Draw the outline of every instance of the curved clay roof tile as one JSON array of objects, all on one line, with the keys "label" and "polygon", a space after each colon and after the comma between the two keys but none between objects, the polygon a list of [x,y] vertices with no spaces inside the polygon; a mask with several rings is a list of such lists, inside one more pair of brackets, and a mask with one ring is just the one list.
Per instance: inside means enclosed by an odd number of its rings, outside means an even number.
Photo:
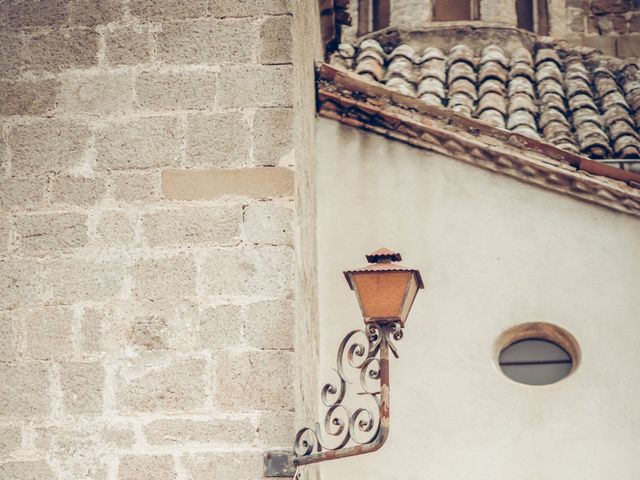
[{"label": "curved clay roof tile", "polygon": [[585,123],[592,123],[598,126],[602,130],[604,127],[603,121],[597,111],[594,111],[590,109],[582,109],[575,111],[572,115],[572,119],[574,124],[578,128]]},{"label": "curved clay roof tile", "polygon": [[448,106],[453,107],[465,107],[465,109],[469,109],[470,114],[472,112],[475,104],[475,100],[471,97],[465,94],[461,93],[457,93],[449,97]]},{"label": "curved clay roof tile", "polygon": [[426,64],[420,68],[419,75],[419,79],[421,80],[425,78],[434,78],[444,83],[446,82],[446,73],[443,64],[442,68],[433,67],[433,66]]},{"label": "curved clay roof tile", "polygon": [[535,74],[537,82],[539,82],[551,79],[561,84],[563,80],[561,72],[557,65],[547,62],[542,67],[538,67]]},{"label": "curved clay roof tile", "polygon": [[419,82],[417,86],[417,95],[420,96],[424,94],[432,94],[437,96],[441,99],[445,99],[446,94],[443,82],[439,80],[432,77],[427,77]]},{"label": "curved clay roof tile", "polygon": [[505,128],[505,122],[504,117],[502,113],[494,109],[487,109],[482,111],[478,117],[481,120],[489,124],[499,128]]},{"label": "curved clay roof tile", "polygon": [[639,135],[633,127],[629,125],[625,120],[619,120],[614,123],[610,125],[608,125],[608,129],[611,139],[616,140],[623,136],[628,136],[632,137],[636,139],[636,141],[640,139]]},{"label": "curved clay roof tile", "polygon": [[414,97],[415,95],[415,88],[413,84],[402,78],[398,77],[394,77],[389,80],[386,84],[387,87],[392,89],[402,94]]},{"label": "curved clay roof tile", "polygon": [[448,91],[450,96],[462,93],[474,100],[477,100],[478,97],[475,83],[472,82],[466,79],[461,78],[449,85]]},{"label": "curved clay roof tile", "polygon": [[587,148],[590,144],[591,139],[597,138],[601,142],[608,143],[608,139],[606,135],[601,128],[597,125],[590,122],[586,122],[581,127],[576,130],[576,134],[579,142],[582,148]]},{"label": "curved clay roof tile", "polygon": [[508,76],[508,72],[503,66],[498,63],[494,62],[490,62],[481,66],[478,76],[479,81],[483,82],[488,79],[495,78],[499,80],[504,83],[507,81]]},{"label": "curved clay roof tile", "polygon": [[528,111],[532,113],[537,113],[538,109],[535,103],[532,98],[528,95],[523,93],[517,93],[509,98],[508,112],[511,113],[520,110],[524,110]]},{"label": "curved clay roof tile", "polygon": [[448,71],[448,79],[449,83],[450,83],[460,78],[465,78],[475,83],[477,77],[475,71],[469,64],[465,63],[456,63],[451,65]]},{"label": "curved clay roof tile", "polygon": [[535,72],[532,67],[526,64],[522,63],[518,63],[513,65],[509,71],[508,78],[512,79],[519,76],[525,77],[530,80],[535,80]]},{"label": "curved clay roof tile", "polygon": [[415,63],[423,63],[432,60],[437,60],[444,61],[446,58],[443,52],[439,48],[435,47],[426,47]]},{"label": "curved clay roof tile", "polygon": [[640,158],[640,144],[637,139],[631,136],[623,136],[614,141],[614,150],[618,157],[625,158]]},{"label": "curved clay roof tile", "polygon": [[346,43],[341,43],[338,47],[338,52],[341,57],[346,58],[353,58],[355,55],[355,48],[352,44]]},{"label": "curved clay roof tile", "polygon": [[449,63],[453,65],[455,63],[459,62],[463,62],[467,63],[472,66],[476,65],[475,64],[475,59],[473,51],[467,46],[463,44],[458,44],[451,48],[448,59]]},{"label": "curved clay roof tile", "polygon": [[603,112],[602,117],[604,120],[605,124],[610,125],[614,124],[617,121],[623,121],[627,123],[633,127],[634,123],[627,110],[624,106],[617,104],[611,106]]},{"label": "curved clay roof tile", "polygon": [[512,131],[519,134],[524,135],[531,138],[539,139],[540,137],[539,133],[534,129],[525,125],[520,125],[516,127],[512,130]]},{"label": "curved clay roof tile", "polygon": [[472,115],[473,108],[463,104],[456,104],[458,105],[454,105],[450,108],[455,112],[466,117],[471,117]]},{"label": "curved clay roof tile", "polygon": [[405,44],[401,44],[395,48],[391,52],[388,57],[389,60],[399,57],[403,57],[412,62],[415,57],[415,49],[411,45]]},{"label": "curved clay roof tile", "polygon": [[540,48],[536,53],[535,58],[536,66],[543,62],[548,61],[554,62],[556,65],[560,66],[562,63],[558,53],[555,49],[549,48]]},{"label": "curved clay roof tile", "polygon": [[534,98],[535,94],[534,88],[532,82],[527,79],[523,77],[517,77],[509,81],[508,86],[508,93],[510,97],[517,93],[524,93]]},{"label": "curved clay roof tile", "polygon": [[541,111],[538,122],[540,127],[544,129],[547,125],[554,122],[557,123],[562,123],[568,127],[569,123],[564,114],[557,110],[552,108],[545,111]]},{"label": "curved clay roof tile", "polygon": [[614,105],[619,105],[623,107],[628,110],[629,107],[625,99],[620,92],[616,91],[606,94],[601,100],[601,105],[604,111],[610,108]]},{"label": "curved clay roof tile", "polygon": [[510,64],[512,67],[518,63],[522,63],[533,67],[533,59],[530,51],[523,47],[521,47],[514,50],[511,55]]},{"label": "curved clay roof tile", "polygon": [[507,68],[509,67],[509,61],[500,47],[496,45],[489,45],[483,49],[482,56],[480,62],[481,64],[485,64],[489,62],[495,62],[501,65],[502,67]]},{"label": "curved clay roof tile", "polygon": [[504,97],[496,93],[491,92],[486,94],[479,99],[478,106],[478,114],[488,109],[492,109],[498,111],[504,115],[507,113],[506,102]]},{"label": "curved clay roof tile", "polygon": [[375,51],[377,51],[380,55],[385,56],[385,53],[383,48],[377,40],[373,39],[366,39],[360,44],[359,48],[361,51],[364,50],[369,49]]},{"label": "curved clay roof tile", "polygon": [[403,78],[410,82],[413,82],[415,78],[413,67],[411,61],[404,57],[395,57],[387,67],[387,71],[384,78],[387,79],[391,78],[394,76],[398,76]]},{"label": "curved clay roof tile", "polygon": [[552,93],[562,97],[564,96],[564,92],[562,87],[560,83],[559,83],[554,79],[546,79],[537,83],[537,90],[540,97],[542,97],[547,94]]},{"label": "curved clay roof tile", "polygon": [[582,79],[577,79],[575,78],[566,80],[564,85],[568,96],[571,97],[578,94],[586,94],[593,98],[593,92],[588,82],[587,82]]},{"label": "curved clay roof tile", "polygon": [[591,97],[585,94],[580,94],[570,97],[568,101],[571,111],[575,111],[579,109],[586,108],[593,110],[594,112],[598,112],[598,108],[595,103]]},{"label": "curved clay roof tile", "polygon": [[617,83],[612,78],[606,77],[602,77],[597,79],[595,83],[596,90],[601,97],[603,97],[608,94],[614,92],[618,92],[619,90]]},{"label": "curved clay roof tile", "polygon": [[423,102],[429,105],[433,105],[442,106],[443,104],[443,99],[438,96],[434,94],[428,93],[426,93],[419,96],[419,99]]},{"label": "curved clay roof tile", "polygon": [[368,74],[372,76],[376,81],[381,81],[383,74],[383,69],[382,65],[372,58],[370,57],[361,61],[356,65],[355,72],[359,74]]},{"label": "curved clay roof tile", "polygon": [[385,61],[383,55],[376,51],[371,49],[367,49],[359,52],[356,59],[356,66],[362,61],[371,59],[381,65],[384,65]]},{"label": "curved clay roof tile", "polygon": [[506,89],[504,83],[499,80],[491,78],[481,83],[478,91],[480,96],[482,96],[487,93],[492,92],[496,93],[502,96],[504,96]]},{"label": "curved clay roof tile", "polygon": [[535,118],[532,113],[526,110],[519,110],[509,114],[507,122],[507,128],[512,130],[519,126],[524,125],[532,129],[536,129],[536,125]]}]

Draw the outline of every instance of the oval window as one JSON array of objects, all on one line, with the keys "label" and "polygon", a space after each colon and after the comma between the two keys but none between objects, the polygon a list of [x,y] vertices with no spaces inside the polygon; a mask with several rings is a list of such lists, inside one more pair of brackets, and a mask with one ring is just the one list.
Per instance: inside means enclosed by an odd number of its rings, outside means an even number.
[{"label": "oval window", "polygon": [[564,378],[572,371],[573,363],[571,355],[559,345],[551,341],[538,338],[527,338],[512,343],[502,350],[499,357],[499,365],[506,376],[517,382],[530,385],[545,385],[554,383]]}]

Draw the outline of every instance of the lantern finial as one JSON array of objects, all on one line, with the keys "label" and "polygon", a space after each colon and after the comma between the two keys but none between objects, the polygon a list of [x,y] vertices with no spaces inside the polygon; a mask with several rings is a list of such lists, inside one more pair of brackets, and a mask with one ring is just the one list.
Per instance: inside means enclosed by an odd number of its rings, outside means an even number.
[{"label": "lantern finial", "polygon": [[387,248],[383,247],[378,249],[370,254],[366,255],[366,258],[369,263],[382,263],[397,262],[402,260],[400,253],[391,250]]}]

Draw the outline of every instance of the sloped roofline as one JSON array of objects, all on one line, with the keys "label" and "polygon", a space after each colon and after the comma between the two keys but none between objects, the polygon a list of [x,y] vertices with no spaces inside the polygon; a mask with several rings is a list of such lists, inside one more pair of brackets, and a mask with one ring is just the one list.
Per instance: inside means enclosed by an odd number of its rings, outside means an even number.
[{"label": "sloped roofline", "polygon": [[446,108],[427,104],[336,66],[320,63],[317,70],[318,111],[320,115],[348,125],[375,132],[412,145],[446,155],[519,180],[632,215],[640,217],[640,174],[616,168],[558,148],[548,143],[510,131],[497,128],[478,120],[460,115]]}]

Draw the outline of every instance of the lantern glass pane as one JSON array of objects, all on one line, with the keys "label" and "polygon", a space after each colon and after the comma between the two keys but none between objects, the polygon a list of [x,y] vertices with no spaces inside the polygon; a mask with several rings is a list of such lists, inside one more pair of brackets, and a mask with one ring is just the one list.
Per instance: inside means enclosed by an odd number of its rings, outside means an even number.
[{"label": "lantern glass pane", "polygon": [[400,317],[403,327],[405,321],[412,306],[414,300],[417,294],[419,288],[415,274],[411,274],[410,282],[407,288],[407,292],[402,309]]},{"label": "lantern glass pane", "polygon": [[407,288],[412,273],[403,271],[380,271],[378,272],[359,272],[353,274],[353,278],[363,314],[365,318],[387,319],[400,318]]}]

